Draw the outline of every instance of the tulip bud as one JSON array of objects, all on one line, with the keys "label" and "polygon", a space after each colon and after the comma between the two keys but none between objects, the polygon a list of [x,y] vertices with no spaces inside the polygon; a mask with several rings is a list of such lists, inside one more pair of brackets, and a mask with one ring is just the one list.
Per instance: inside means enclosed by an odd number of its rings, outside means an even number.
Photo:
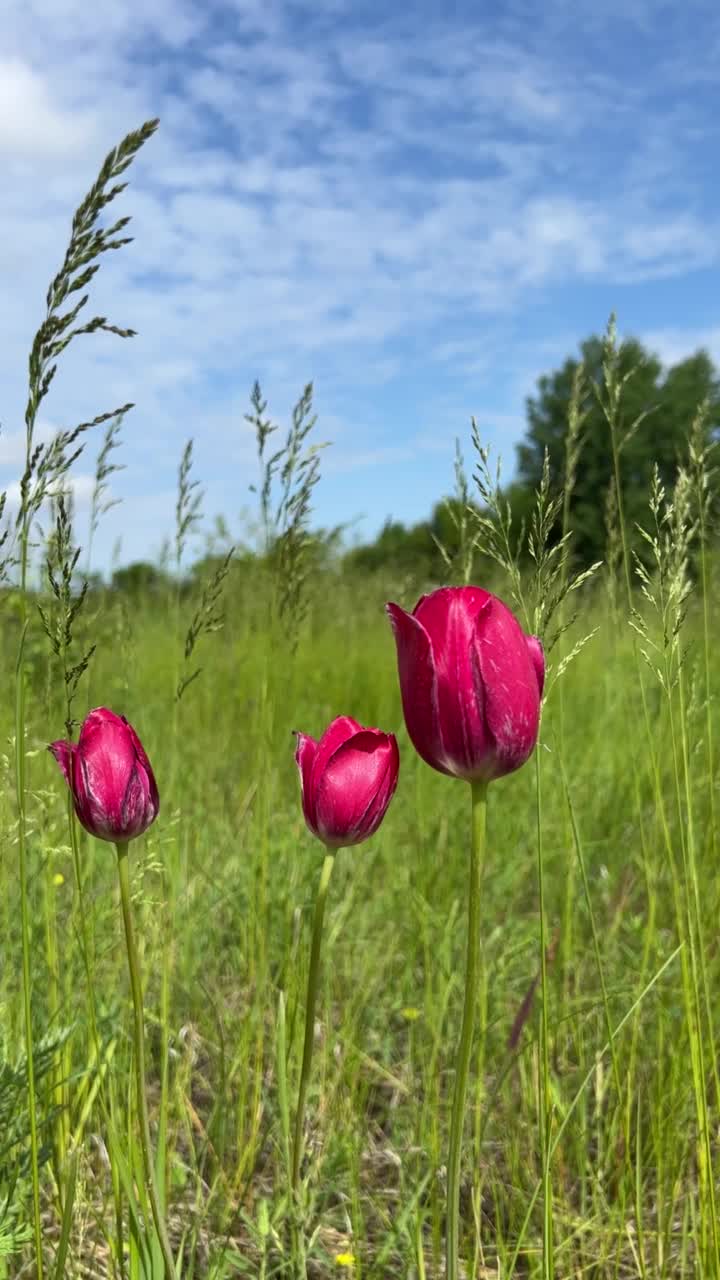
[{"label": "tulip bud", "polygon": [[154,821],[159,811],[159,795],[152,769],[138,736],[125,718],[103,707],[90,711],[83,723],[77,744],[62,740],[53,742],[49,747],[64,775],[72,794],[77,817],[88,832],[98,838],[116,843],[124,843],[141,835]]},{"label": "tulip bud", "polygon": [[541,643],[536,637],[526,636],[512,612],[495,595],[476,587],[445,587],[421,598],[411,615],[392,602],[386,606],[395,635],[403,710],[409,737],[421,757],[437,771],[470,781],[490,781],[516,770],[528,759],[537,742],[544,675],[544,657]]},{"label": "tulip bud", "polygon": [[399,754],[395,736],[373,728],[364,728],[350,717],[340,716],[329,725],[319,742],[302,733],[297,733],[296,761],[300,773],[304,816],[311,832],[330,849],[351,846],[370,838],[380,826],[397,784],[399,769]]}]

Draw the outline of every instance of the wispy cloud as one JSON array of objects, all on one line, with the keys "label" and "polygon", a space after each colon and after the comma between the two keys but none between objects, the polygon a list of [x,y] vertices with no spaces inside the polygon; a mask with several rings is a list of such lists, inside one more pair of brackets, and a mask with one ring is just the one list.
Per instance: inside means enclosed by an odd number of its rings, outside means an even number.
[{"label": "wispy cloud", "polygon": [[655,352],[666,367],[678,363],[699,350],[705,350],[710,356],[714,363],[720,366],[720,323],[714,326],[701,329],[690,328],[684,329],[669,327],[664,329],[648,330],[642,334],[642,339],[649,349]]},{"label": "wispy cloud", "polygon": [[[5,180],[0,222],[0,278],[11,305],[0,314],[0,417],[12,435],[21,421],[26,352],[42,312],[45,287],[63,252],[70,215],[111,142],[150,115],[161,115],[161,130],[133,169],[122,211],[132,212],[135,243],[104,264],[93,295],[97,310],[140,331],[133,342],[91,339],[70,352],[53,394],[52,415],[67,423],[131,399],[139,406],[126,422],[127,468],[117,489],[152,514],[132,521],[125,554],[138,555],[158,527],[157,496],[170,490],[182,443],[192,434],[211,509],[237,510],[251,476],[252,441],[241,418],[252,379],[260,375],[278,414],[286,411],[308,377],[315,377],[335,443],[334,473],[391,469],[417,450],[418,424],[433,397],[521,424],[518,382],[547,359],[547,311],[556,334],[565,335],[575,323],[597,330],[604,322],[611,288],[637,328],[643,321],[642,289],[681,282],[700,269],[717,283],[720,237],[716,179],[710,162],[720,128],[712,103],[720,18],[706,0],[691,0],[679,21],[667,5],[665,33],[649,24],[650,1],[608,5],[508,2],[494,18],[462,3],[451,16],[382,11],[369,4],[263,0],[194,5],[184,0],[113,0],[96,7],[74,0],[6,0],[0,65],[0,162]],[[105,554],[124,518],[120,508],[108,518]],[[320,518],[329,507],[326,486],[318,491]],[[0,468],[13,463],[0,436]],[[690,91],[689,67],[707,93]],[[356,497],[356,509],[373,507],[371,494]],[[685,328],[690,316],[667,318]]]}]

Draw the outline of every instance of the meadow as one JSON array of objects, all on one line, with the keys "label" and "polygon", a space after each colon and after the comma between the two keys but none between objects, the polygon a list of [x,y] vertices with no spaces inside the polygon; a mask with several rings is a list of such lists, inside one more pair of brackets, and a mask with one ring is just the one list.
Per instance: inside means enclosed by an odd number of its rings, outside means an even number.
[{"label": "meadow", "polygon": [[[0,900],[0,1276],[162,1277],[165,1271],[144,1192],[137,1124],[129,988],[113,848],[89,837],[69,815],[67,791],[46,745],[97,704],[122,712],[139,732],[159,781],[161,815],[130,852],[133,909],[144,978],[148,1099],[160,1197],[179,1276],[435,1278],[443,1275],[449,1110],[462,1008],[470,817],[467,787],[428,768],[414,752],[404,726],[387,600],[411,609],[428,583],[387,574],[351,575],[302,557],[318,454],[308,453],[299,420],[283,538],[267,557],[218,562],[206,585],[79,592],[70,510],[56,495],[74,466],[71,439],[43,476],[41,455],[27,484],[15,541],[21,559],[4,594],[1,803],[3,891]],[[712,1277],[720,1274],[716,1180],[720,1075],[715,1048],[718,896],[716,574],[708,512],[711,461],[696,448],[673,493],[648,494],[647,559],[634,562],[620,509],[611,525],[607,561],[573,591],[571,540],[552,543],[550,529],[568,516],[562,495],[539,494],[530,557],[515,561],[491,484],[486,524],[464,530],[462,554],[449,562],[447,582],[475,581],[495,592],[545,636],[549,668],[539,745],[526,766],[491,786],[482,898],[481,963],[461,1176],[461,1274],[467,1277]],[[381,828],[366,844],[339,852],[327,906],[300,1198],[290,1195],[290,1142],[301,1058],[310,924],[323,851],[302,820],[293,729],[317,736],[340,713],[398,735],[400,783]],[[57,590],[32,589],[27,575],[38,473],[55,498],[46,544]],[[183,552],[192,524],[194,494],[188,453],[180,470],[176,548]],[[616,435],[623,406],[608,364],[608,447],[623,465]],[[49,364],[30,365],[31,404]],[[28,1024],[31,1029],[34,1107],[28,1087]]]}]

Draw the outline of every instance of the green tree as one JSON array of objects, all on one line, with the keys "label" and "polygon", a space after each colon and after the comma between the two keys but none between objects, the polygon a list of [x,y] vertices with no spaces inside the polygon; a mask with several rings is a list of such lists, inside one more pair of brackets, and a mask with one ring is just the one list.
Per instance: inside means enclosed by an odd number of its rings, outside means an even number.
[{"label": "green tree", "polygon": [[112,590],[134,596],[143,594],[158,595],[169,590],[170,580],[161,568],[149,562],[139,561],[113,571],[111,585]]},{"label": "green tree", "polygon": [[385,569],[421,576],[427,576],[438,552],[432,538],[429,523],[424,522],[408,528],[401,522],[388,518],[373,542],[355,547],[348,552],[344,562],[350,567],[370,571]]},{"label": "green tree", "polygon": [[[687,457],[687,438],[698,406],[706,397],[711,403],[707,432],[714,437],[720,428],[720,381],[709,355],[702,350],[664,371],[660,360],[632,337],[620,343],[617,350],[618,374],[625,380],[620,401],[619,437],[623,440],[620,462],[622,495],[626,526],[631,545],[635,545],[635,523],[647,524],[648,495],[653,464],[657,462],[664,485],[672,488],[678,461]],[[604,556],[606,544],[606,501],[613,479],[613,462],[608,422],[591,383],[603,393],[603,338],[594,336],[581,343],[581,361],[585,368],[587,389],[582,407],[585,413],[579,456],[569,506],[575,556],[586,565]],[[532,492],[540,483],[545,448],[548,452],[552,483],[559,487],[564,484],[566,459],[565,444],[571,391],[579,359],[571,357],[556,371],[539,379],[536,394],[527,399],[528,433],[518,448],[518,469],[515,490]]]},{"label": "green tree", "polygon": [[388,518],[374,541],[351,549],[345,556],[345,563],[349,566],[368,571],[389,569],[413,576],[419,581],[438,582],[447,580],[447,567],[438,545],[438,541],[452,559],[457,556],[459,549],[457,526],[453,513],[457,515],[458,500],[454,495],[437,501],[429,518],[410,526]]}]

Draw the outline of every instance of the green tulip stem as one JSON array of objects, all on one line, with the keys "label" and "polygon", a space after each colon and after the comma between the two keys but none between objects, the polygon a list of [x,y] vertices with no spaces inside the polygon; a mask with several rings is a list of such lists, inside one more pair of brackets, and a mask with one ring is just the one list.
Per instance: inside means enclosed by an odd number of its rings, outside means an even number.
[{"label": "green tulip stem", "polygon": [[480,904],[482,875],[486,838],[487,782],[472,782],[472,832],[468,913],[468,931],[463,1016],[457,1058],[449,1144],[447,1179],[446,1266],[446,1280],[459,1280],[459,1243],[460,1229],[459,1216],[461,1152],[468,1078],[471,1059],[480,966],[481,938]]},{"label": "green tulip stem", "polygon": [[149,1119],[146,1094],[144,1028],[142,990],[139,959],[132,917],[130,884],[127,842],[118,842],[116,846],[118,857],[118,869],[134,1017],[134,1056],[136,1076],[136,1090],[142,1152],[146,1183],[154,1222],[164,1262],[166,1280],[175,1280],[175,1268],[170,1244],[160,1207],[151,1143]]},{"label": "green tulip stem", "polygon": [[337,850],[328,848],[323,864],[315,902],[310,963],[306,1003],[304,1045],[295,1124],[292,1171],[292,1194],[296,1197],[300,1180],[300,1169],[303,1145],[305,1104],[310,1074],[313,1047],[315,1012],[319,974],[320,951],[326,899]]}]

